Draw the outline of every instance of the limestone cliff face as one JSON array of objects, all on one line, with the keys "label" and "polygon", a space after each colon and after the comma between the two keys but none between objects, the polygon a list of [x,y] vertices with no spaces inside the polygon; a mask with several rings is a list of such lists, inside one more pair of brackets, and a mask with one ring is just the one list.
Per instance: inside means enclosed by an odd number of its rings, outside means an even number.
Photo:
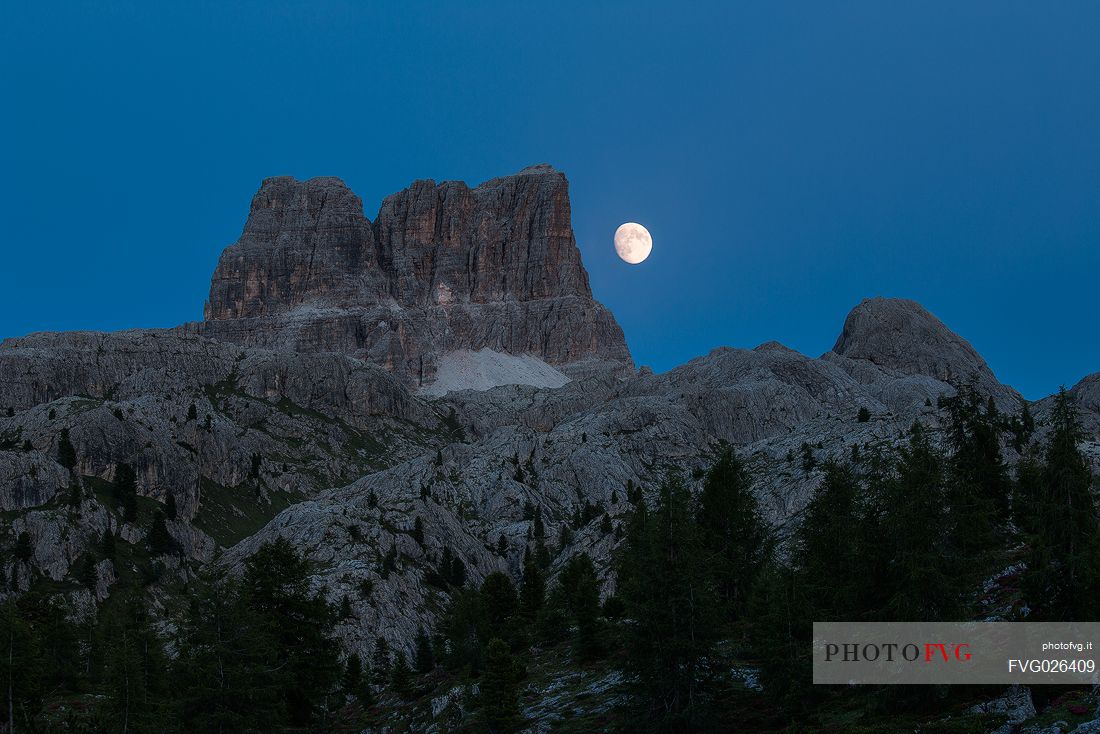
[{"label": "limestone cliff face", "polygon": [[254,198],[241,238],[223,252],[211,282],[210,294],[204,310],[204,319],[220,321],[283,316],[300,306],[323,302],[333,307],[375,304],[384,290],[371,224],[363,214],[362,201],[336,177],[322,177],[300,182],[290,177],[266,178]]},{"label": "limestone cliff face", "polygon": [[[550,574],[581,550],[594,558],[605,592],[614,587],[612,556],[621,536],[597,521],[572,529],[574,516],[590,502],[620,531],[633,509],[625,488],[632,484],[652,496],[669,469],[704,470],[721,444],[733,444],[748,463],[765,516],[784,533],[823,480],[820,468],[805,468],[798,456],[845,460],[854,446],[883,447],[896,443],[915,421],[942,437],[945,415],[937,401],[968,381],[1010,413],[1020,410],[1018,393],[999,382],[974,347],[914,301],[875,298],[850,312],[834,349],[816,360],[771,341],[751,350],[722,347],[665,373],[635,372],[620,328],[592,295],[571,228],[567,180],[560,173],[542,165],[476,186],[422,181],[386,199],[373,223],[364,217],[360,200],[338,179],[267,179],[256,196],[241,238],[224,252],[213,279],[203,322],[169,330],[44,334],[0,341],[0,546],[27,532],[34,552],[28,561],[0,557],[0,570],[22,592],[36,575],[68,583],[81,556],[96,548],[109,527],[123,544],[143,545],[155,503],[178,510],[169,528],[183,555],[196,563],[209,561],[219,545],[235,567],[264,540],[284,536],[311,560],[315,585],[335,603],[348,595],[355,613],[338,628],[345,649],[367,656],[379,635],[407,653],[418,627],[432,628],[443,599],[428,577],[445,548],[465,562],[472,584],[499,569],[518,577],[533,528],[526,506],[539,507],[552,546],[572,527]],[[410,389],[430,382],[439,363],[443,379],[460,349],[538,356],[574,378],[565,384],[515,384],[443,393]],[[1097,372],[1070,390],[1086,431],[1085,454],[1100,468],[1100,378]],[[110,489],[122,462],[134,469],[145,510],[127,521]],[[98,565],[94,598],[102,600],[119,576],[110,560]],[[1030,404],[1041,434],[1052,400]],[[61,435],[73,446],[75,465],[61,464]],[[383,575],[380,560],[396,547],[398,568]],[[418,541],[408,531],[419,517],[423,531]]]},{"label": "limestone cliff face", "polygon": [[1015,390],[998,382],[987,363],[968,341],[951,330],[919,303],[906,299],[876,297],[865,299],[852,310],[845,320],[843,329],[829,357],[838,356],[841,363],[853,360],[871,364],[879,368],[902,374],[926,376],[955,385],[972,383],[983,393],[993,396],[1004,407],[1015,410],[1023,399]]},{"label": "limestone cliff face", "polygon": [[471,188],[460,182],[420,181],[385,200],[373,224],[364,216],[360,200],[337,178],[317,178],[302,182],[286,177],[266,179],[255,197],[240,241],[225,250],[214,275],[202,323],[189,328],[217,339],[257,346],[346,353],[390,369],[406,381],[418,385],[432,382],[439,359],[446,352],[487,348],[507,354],[529,354],[567,370],[599,362],[619,372],[634,367],[622,333],[612,314],[594,300],[572,229],[566,176],[544,164]]}]

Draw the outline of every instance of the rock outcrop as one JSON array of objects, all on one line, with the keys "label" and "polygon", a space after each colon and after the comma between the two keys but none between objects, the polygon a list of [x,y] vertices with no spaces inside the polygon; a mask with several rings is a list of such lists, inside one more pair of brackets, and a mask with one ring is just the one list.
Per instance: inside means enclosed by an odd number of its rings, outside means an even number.
[{"label": "rock outcrop", "polygon": [[849,360],[864,361],[894,373],[922,375],[955,385],[973,384],[983,392],[994,396],[1003,407],[1015,410],[1023,400],[1016,391],[999,383],[988,365],[969,342],[951,330],[919,303],[906,299],[876,297],[865,299],[848,314],[832,353]]},{"label": "rock outcrop", "polygon": [[[913,301],[875,298],[859,304],[849,315],[834,349],[816,360],[772,341],[751,349],[720,348],[665,373],[635,371],[620,328],[593,296],[571,230],[567,180],[549,167],[538,166],[478,186],[422,181],[387,199],[373,223],[364,216],[360,200],[337,179],[267,179],[257,194],[240,241],[225,250],[213,279],[203,322],[168,330],[33,335],[0,343],[0,543],[27,533],[31,557],[2,569],[20,592],[35,575],[72,583],[75,559],[94,550],[109,528],[121,544],[142,545],[155,511],[174,509],[168,527],[181,552],[169,569],[183,577],[222,547],[234,567],[266,540],[283,535],[310,558],[314,584],[335,602],[347,595],[355,613],[338,629],[345,647],[366,655],[377,636],[406,651],[418,626],[430,627],[447,599],[431,573],[446,550],[464,563],[473,582],[498,569],[516,575],[535,532],[531,512],[541,512],[545,546],[557,550],[551,573],[581,550],[592,556],[606,592],[615,586],[610,562],[631,506],[626,487],[637,486],[649,497],[671,469],[693,477],[723,444],[732,444],[748,462],[766,518],[784,532],[822,481],[815,461],[850,456],[853,448],[894,444],[915,421],[937,436],[944,418],[937,401],[965,381],[1013,413],[1023,399],[998,379],[970,344]],[[1093,374],[1069,391],[1091,436],[1086,453],[1100,464],[1100,377]],[[126,519],[115,487],[123,464],[133,468],[141,506]],[[96,567],[96,587],[79,592],[102,601],[120,574],[105,558]],[[1031,405],[1040,424],[1052,404],[1049,398]],[[382,561],[393,549],[397,558],[384,572]]]},{"label": "rock outcrop", "polygon": [[[550,568],[555,572],[571,554],[582,551],[594,558],[606,593],[615,587],[610,565],[620,529],[632,508],[625,489],[632,484],[652,494],[670,469],[680,469],[688,477],[707,466],[720,444],[733,444],[750,465],[765,516],[782,531],[802,509],[822,479],[821,470],[802,466],[803,451],[809,449],[817,461],[848,458],[853,447],[895,444],[915,420],[925,424],[935,436],[943,426],[937,399],[954,394],[956,387],[942,379],[831,353],[816,360],[772,341],[751,350],[720,348],[663,374],[641,373],[624,381],[605,376],[579,379],[552,390],[516,385],[448,394],[437,403],[451,407],[468,440],[394,466],[285,510],[260,532],[229,552],[230,559],[243,559],[262,542],[279,535],[289,539],[315,562],[317,584],[338,598],[347,593],[362,625],[344,631],[346,643],[366,655],[379,633],[397,648],[406,646],[418,627],[434,624],[439,592],[430,582],[433,565],[445,548],[464,561],[475,583],[497,569],[517,575],[534,525],[523,509],[534,506],[542,515],[548,545],[555,545],[567,527],[573,529],[571,542]],[[575,519],[589,503],[610,520],[610,535],[596,519],[577,528]],[[378,559],[389,548],[396,548],[400,559],[395,573],[380,574]],[[406,531],[415,516],[422,518],[423,543],[413,542]],[[373,589],[370,600],[358,599],[353,591],[365,584]],[[903,348],[883,339],[882,348],[893,355]],[[859,420],[860,408],[867,409],[867,421]],[[503,536],[507,553],[497,552]]]},{"label": "rock outcrop", "polygon": [[[9,415],[0,415],[0,511],[26,512],[10,530],[32,534],[39,571],[59,581],[94,538],[88,518],[103,518],[118,506],[108,490],[124,463],[134,470],[138,495],[166,505],[170,498],[180,518],[173,533],[187,556],[206,559],[216,543],[229,545],[255,530],[286,505],[441,445],[451,433],[439,408],[416,397],[389,372],[347,356],[252,349],[163,330],[135,330],[109,334],[86,332],[33,335],[0,343],[0,404]],[[66,431],[75,463],[71,471],[60,464],[62,434]],[[116,519],[114,526],[140,539],[144,530]],[[67,538],[61,546],[50,539]]]},{"label": "rock outcrop", "polygon": [[563,174],[544,164],[471,188],[461,182],[420,181],[385,200],[373,224],[364,216],[361,201],[336,177],[298,181],[288,177],[266,179],[255,196],[241,239],[224,251],[213,278],[202,322],[187,329],[237,344],[311,352],[341,352],[387,368],[412,385],[431,384],[441,357],[449,352],[489,350],[514,356],[531,355],[566,372],[589,372],[593,364],[627,372],[634,367],[622,333],[612,314],[594,300],[572,231],[568,184]]}]

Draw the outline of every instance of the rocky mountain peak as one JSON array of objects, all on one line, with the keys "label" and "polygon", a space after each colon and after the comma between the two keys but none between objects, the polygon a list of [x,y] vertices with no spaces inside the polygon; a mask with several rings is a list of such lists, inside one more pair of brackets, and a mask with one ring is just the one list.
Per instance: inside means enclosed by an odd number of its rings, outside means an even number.
[{"label": "rocky mountain peak", "polygon": [[908,374],[922,374],[950,382],[966,381],[976,377],[993,377],[993,373],[984,360],[970,344],[917,302],[906,299],[876,297],[865,299],[848,314],[841,333],[833,349],[836,354],[853,359],[867,360],[877,365]]},{"label": "rocky mountain peak", "polygon": [[203,312],[207,321],[265,317],[283,313],[305,303],[323,301],[330,305],[344,305],[378,295],[377,256],[371,222],[365,217],[361,200],[337,177],[316,177],[302,182],[288,176],[266,178],[255,195],[240,239],[224,251],[212,279],[209,298]]},{"label": "rocky mountain peak", "polygon": [[598,364],[619,372],[634,367],[622,333],[612,314],[594,300],[571,226],[571,210],[566,176],[542,163],[471,188],[462,182],[421,180],[385,199],[373,223],[364,214],[361,200],[338,178],[324,177],[300,181],[285,176],[266,179],[255,196],[241,238],[223,252],[213,277],[203,322],[186,328],[221,340],[278,349],[343,352],[386,367],[413,384],[430,385],[441,357],[454,352],[488,349],[502,354],[533,357],[564,371],[590,371]]}]

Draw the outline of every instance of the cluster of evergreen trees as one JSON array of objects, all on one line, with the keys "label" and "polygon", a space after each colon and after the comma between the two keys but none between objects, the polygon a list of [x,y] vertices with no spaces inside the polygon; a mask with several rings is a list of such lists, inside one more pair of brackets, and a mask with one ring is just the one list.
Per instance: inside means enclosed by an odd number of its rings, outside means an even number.
[{"label": "cluster of evergreen trees", "polygon": [[[824,464],[824,481],[807,508],[785,562],[771,561],[760,588],[757,610],[767,687],[775,691],[801,689],[808,675],[810,626],[813,620],[938,621],[968,619],[981,612],[979,590],[984,580],[1022,560],[1022,594],[1010,616],[1030,620],[1087,620],[1097,614],[1089,605],[1100,584],[1100,538],[1092,477],[1078,447],[1080,430],[1072,404],[1063,390],[1056,399],[1047,440],[1039,446],[1029,444],[1033,424],[1027,413],[1012,418],[1001,415],[991,401],[983,403],[972,389],[943,402],[947,417],[946,445],[934,443],[923,428],[914,425],[904,445],[892,450],[865,452],[854,462]],[[1024,453],[1013,478],[1002,457],[1001,443],[1017,444]],[[776,649],[796,651],[794,655],[777,655]],[[775,639],[787,642],[777,649]]]},{"label": "cluster of evergreen trees", "polygon": [[[6,602],[0,610],[0,678],[4,683],[3,706],[9,730],[23,731],[54,730],[100,732],[244,732],[323,725],[328,714],[344,701],[342,682],[346,670],[331,634],[336,613],[323,597],[310,593],[306,563],[284,539],[262,546],[247,562],[240,580],[225,575],[218,564],[210,564],[190,590],[187,608],[180,613],[170,634],[149,615],[149,601],[138,588],[120,590],[101,608],[97,622],[78,625],[61,600],[38,590]],[[43,712],[46,700],[65,700],[67,705]],[[82,693],[103,697],[98,703]]]},{"label": "cluster of evergreen trees", "polygon": [[[761,519],[745,469],[732,452],[724,452],[706,476],[701,494],[694,499],[675,476],[660,486],[655,506],[637,503],[620,555],[619,593],[625,605],[627,666],[638,682],[638,727],[690,732],[714,723],[715,697],[729,670],[712,670],[721,643],[756,661],[767,696],[790,715],[811,711],[827,693],[810,685],[810,655],[813,621],[943,621],[967,619],[993,611],[981,607],[982,582],[1022,561],[1021,596],[1008,613],[1012,620],[1089,620],[1097,615],[1094,606],[1100,586],[1100,534],[1092,477],[1078,446],[1080,430],[1074,409],[1064,390],[1056,399],[1047,440],[1033,444],[1034,423],[1026,409],[1019,416],[1006,416],[965,386],[942,403],[946,430],[934,440],[927,430],[915,424],[900,447],[853,448],[850,459],[818,461],[807,446],[803,462],[824,477],[792,536],[779,548]],[[867,697],[875,705],[935,703],[946,692],[927,689]],[[1003,458],[1003,444],[1023,453],[1014,476]]]},{"label": "cluster of evergreen trees", "polygon": [[519,685],[527,673],[521,662],[531,645],[555,644],[568,639],[575,659],[582,663],[599,658],[607,651],[604,641],[605,615],[615,613],[601,606],[599,584],[594,566],[589,556],[582,553],[570,558],[558,575],[558,579],[548,592],[544,570],[529,551],[524,558],[522,578],[517,588],[509,576],[501,572],[490,573],[479,587],[463,587],[453,592],[435,640],[436,653],[445,670],[464,676],[479,678],[479,695],[473,703],[476,708],[475,720],[481,729],[494,733],[514,731],[521,722],[518,697]]},{"label": "cluster of evergreen trees", "polygon": [[[524,661],[532,646],[560,649],[577,665],[620,665],[636,688],[629,730],[692,731],[721,726],[722,691],[729,692],[731,659],[755,661],[767,698],[795,719],[806,717],[830,695],[863,696],[875,706],[942,702],[943,692],[896,690],[882,696],[810,686],[812,621],[930,621],[966,619],[988,614],[979,593],[983,581],[1013,565],[1023,568],[1012,619],[1089,620],[1100,585],[1100,530],[1092,477],[1079,448],[1080,430],[1072,404],[1064,391],[1056,399],[1047,438],[1036,444],[1030,415],[1005,416],[970,388],[942,402],[945,429],[934,434],[916,424],[899,447],[853,447],[847,460],[819,459],[808,445],[802,448],[804,468],[823,477],[793,533],[780,541],[761,517],[747,469],[731,449],[720,452],[694,497],[678,474],[669,475],[648,503],[637,486],[625,488],[631,511],[616,561],[617,591],[601,605],[600,582],[591,558],[582,553],[564,560],[551,586],[547,580],[550,558],[541,511],[524,508],[532,527],[519,582],[498,571],[472,586],[464,562],[446,548],[425,580],[447,595],[447,606],[435,631],[418,630],[413,659],[390,652],[381,637],[368,661],[354,654],[341,662],[332,627],[351,616],[350,602],[332,605],[310,590],[307,564],[283,539],[261,547],[238,580],[211,563],[192,587],[169,635],[152,620],[139,589],[114,594],[94,625],[76,626],[61,603],[35,591],[0,608],[0,675],[9,722],[33,731],[44,701],[90,691],[106,693],[105,701],[84,714],[70,706],[68,730],[217,732],[331,728],[333,714],[351,699],[369,708],[382,685],[404,700],[437,684],[439,675],[477,680],[479,694],[463,704],[474,713],[463,724],[483,732],[512,732],[522,725],[520,693],[526,673]],[[590,505],[572,523],[593,522],[604,510]],[[1007,444],[1022,457],[1011,471],[1001,450]],[[149,546],[171,542],[161,537],[154,521]],[[124,475],[120,504],[129,496]]]}]

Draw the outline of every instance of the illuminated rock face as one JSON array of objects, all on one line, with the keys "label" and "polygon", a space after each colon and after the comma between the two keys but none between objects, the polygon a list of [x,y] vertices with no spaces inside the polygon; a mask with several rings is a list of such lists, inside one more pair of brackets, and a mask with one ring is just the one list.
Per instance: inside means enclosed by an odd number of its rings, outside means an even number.
[{"label": "illuminated rock face", "polygon": [[419,181],[385,200],[373,224],[364,216],[361,201],[336,177],[298,181],[288,177],[266,179],[256,194],[241,239],[224,251],[213,277],[203,321],[188,328],[221,340],[280,349],[342,352],[389,369],[411,385],[430,385],[441,357],[453,351],[490,349],[505,354],[534,356],[568,373],[587,372],[604,367],[623,374],[634,367],[622,333],[612,314],[594,299],[572,231],[567,179],[549,166],[532,166],[512,176],[490,180],[472,189],[462,182]]}]

